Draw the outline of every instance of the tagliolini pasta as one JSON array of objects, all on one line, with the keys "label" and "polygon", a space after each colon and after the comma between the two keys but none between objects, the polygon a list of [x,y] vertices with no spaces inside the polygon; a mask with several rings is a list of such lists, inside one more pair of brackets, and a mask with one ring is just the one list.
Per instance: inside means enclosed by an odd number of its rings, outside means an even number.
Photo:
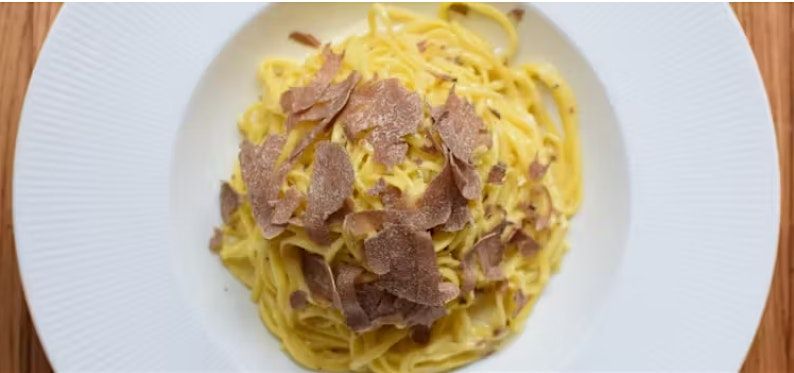
[{"label": "tagliolini pasta", "polygon": [[[444,371],[489,355],[520,329],[568,247],[565,240],[569,218],[576,212],[582,197],[577,109],[573,93],[554,67],[546,63],[509,64],[519,45],[514,21],[491,6],[479,4],[442,4],[436,19],[421,16],[397,7],[373,5],[368,14],[369,32],[352,36],[302,61],[268,57],[259,68],[262,96],[239,118],[239,129],[244,139],[239,158],[220,196],[224,221],[210,243],[225,265],[248,288],[267,329],[280,339],[285,350],[300,364],[313,369],[336,371]],[[461,24],[461,9],[469,12],[465,17],[487,17],[501,25],[508,45],[500,51]],[[541,95],[550,94],[556,107],[546,108]]]}]

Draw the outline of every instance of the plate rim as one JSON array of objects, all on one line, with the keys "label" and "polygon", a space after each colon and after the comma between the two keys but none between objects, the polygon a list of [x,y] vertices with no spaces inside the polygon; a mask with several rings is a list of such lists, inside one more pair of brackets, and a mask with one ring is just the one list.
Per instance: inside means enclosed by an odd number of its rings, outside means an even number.
[{"label": "plate rim", "polygon": [[[20,159],[17,155],[22,141],[30,141],[30,134],[23,130],[25,122],[29,116],[31,109],[29,103],[30,92],[36,92],[37,76],[41,76],[40,70],[46,68],[48,52],[52,47],[53,39],[51,35],[62,32],[63,24],[72,20],[74,4],[64,4],[53,23],[43,44],[34,66],[23,103],[18,124],[19,128],[16,140],[15,153],[12,170],[12,222],[15,227],[14,231],[15,245],[21,280],[21,284],[33,325],[40,338],[42,346],[53,367],[57,368],[58,362],[52,359],[53,355],[46,341],[46,335],[40,333],[39,316],[39,311],[32,306],[29,288],[31,280],[26,280],[26,273],[22,263],[25,249],[20,235],[16,234],[19,229],[18,218],[18,211],[20,206],[18,189],[19,179],[17,171],[20,165]],[[780,236],[781,193],[782,193],[780,173],[779,151],[774,121],[767,93],[758,63],[736,15],[727,4],[721,4],[722,8],[729,13],[728,17],[732,24],[733,30],[742,41],[743,58],[748,59],[754,74],[753,79],[760,90],[754,94],[763,98],[764,106],[765,121],[770,125],[765,128],[767,135],[771,134],[772,147],[770,147],[775,163],[773,174],[769,176],[775,180],[773,202],[776,213],[775,218],[777,223],[774,234],[776,245],[772,249],[771,263],[766,266],[765,295],[762,306],[757,312],[753,337],[757,331],[768,300],[776,262]],[[741,366],[752,344],[752,336],[743,355],[739,357],[737,368]],[[544,16],[549,17],[540,7],[535,7]],[[606,81],[596,72],[606,87]],[[627,244],[631,242],[631,238],[627,237]],[[629,236],[634,231],[630,227]],[[211,60],[205,61],[207,65]]]}]

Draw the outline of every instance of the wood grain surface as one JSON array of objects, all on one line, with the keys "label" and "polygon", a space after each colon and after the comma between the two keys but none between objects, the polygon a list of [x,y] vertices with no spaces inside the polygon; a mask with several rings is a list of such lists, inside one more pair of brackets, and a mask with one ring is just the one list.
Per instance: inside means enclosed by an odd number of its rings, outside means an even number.
[{"label": "wood grain surface", "polygon": [[0,372],[47,372],[52,371],[32,324],[21,287],[14,241],[11,208],[11,188],[13,160],[19,115],[27,85],[39,50],[60,5],[56,4],[17,4],[0,3],[0,164],[2,168],[0,175]]},{"label": "wood grain surface", "polygon": [[733,4],[734,9],[743,27],[753,49],[765,82],[771,104],[777,135],[781,174],[781,221],[778,254],[772,285],[763,317],[754,341],[744,363],[743,370],[747,372],[794,372],[794,346],[792,342],[793,304],[791,281],[794,264],[792,233],[794,233],[794,223],[792,219],[792,161],[794,157],[794,150],[792,146],[792,77],[792,44],[794,7],[790,4],[774,3],[757,3],[755,4]]},{"label": "wood grain surface", "polygon": [[[0,3],[0,162],[2,169],[0,176],[0,372],[47,372],[52,371],[32,324],[21,287],[14,243],[11,207],[11,188],[13,159],[19,115],[27,85],[39,50],[50,26],[60,8],[60,4],[17,4]],[[772,286],[763,318],[742,370],[746,372],[794,372],[794,345],[792,337],[794,299],[792,295],[791,279],[794,272],[792,206],[791,190],[794,153],[792,146],[792,65],[794,61],[792,46],[794,7],[790,4],[732,4],[753,48],[763,76],[772,106],[780,152],[782,189],[782,210],[778,256]]]}]

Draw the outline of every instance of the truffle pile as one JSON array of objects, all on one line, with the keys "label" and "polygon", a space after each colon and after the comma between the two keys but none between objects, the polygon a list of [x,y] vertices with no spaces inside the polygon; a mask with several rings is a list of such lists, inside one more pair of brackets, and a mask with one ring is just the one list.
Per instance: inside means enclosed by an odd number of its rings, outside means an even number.
[{"label": "truffle pile", "polygon": [[[515,244],[521,254],[531,256],[540,246],[516,224],[504,222],[482,236],[461,260],[461,286],[443,281],[438,269],[431,233],[438,231],[454,232],[465,228],[472,220],[468,202],[482,198],[483,183],[474,165],[475,149],[491,147],[491,136],[471,104],[457,95],[453,87],[443,105],[427,110],[433,123],[427,135],[433,145],[431,151],[444,156],[443,169],[433,177],[422,195],[412,204],[403,197],[399,189],[382,179],[367,192],[381,199],[384,209],[354,211],[348,202],[354,191],[355,172],[345,148],[336,143],[320,139],[335,126],[342,126],[349,142],[366,142],[373,150],[373,158],[388,169],[405,161],[409,146],[404,138],[418,132],[426,107],[419,95],[406,89],[397,79],[373,79],[361,82],[361,75],[354,71],[338,83],[333,82],[343,58],[326,47],[323,51],[324,63],[308,85],[290,88],[280,98],[281,108],[286,116],[285,127],[288,132],[304,122],[314,123],[312,129],[284,156],[287,135],[270,135],[259,144],[243,141],[239,152],[240,169],[248,194],[239,195],[225,183],[220,196],[223,221],[227,222],[244,197],[250,204],[252,214],[264,238],[271,239],[283,233],[288,225],[302,227],[311,240],[322,247],[331,244],[338,234],[331,231],[330,224],[342,222],[343,232],[361,243],[362,261],[329,263],[323,256],[301,250],[301,269],[309,294],[299,290],[290,295],[290,305],[300,310],[309,303],[338,309],[352,330],[362,332],[385,325],[412,329],[412,338],[420,343],[429,339],[429,329],[435,321],[446,314],[445,304],[474,289],[478,264],[486,279],[497,280],[504,278],[500,266],[506,245]],[[311,178],[306,196],[293,186],[282,189],[287,174],[300,156],[311,148],[313,155]],[[500,162],[490,170],[485,182],[499,184],[505,178],[506,166]],[[535,161],[527,173],[532,179],[542,178],[548,166]],[[535,218],[535,225],[543,225],[543,216],[533,209],[527,215]],[[219,246],[218,230],[210,246]],[[296,215],[304,201],[306,207],[302,214]]]}]

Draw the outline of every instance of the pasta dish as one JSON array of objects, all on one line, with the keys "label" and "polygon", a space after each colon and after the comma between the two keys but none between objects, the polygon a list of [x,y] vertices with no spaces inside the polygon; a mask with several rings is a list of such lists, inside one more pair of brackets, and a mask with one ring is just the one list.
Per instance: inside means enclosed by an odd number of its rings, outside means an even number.
[{"label": "pasta dish", "polygon": [[[519,331],[567,249],[566,232],[583,196],[576,105],[571,89],[552,65],[545,63],[512,64],[519,42],[515,26],[523,13],[517,10],[506,14],[489,5],[448,3],[440,5],[437,18],[425,17],[397,7],[374,4],[368,12],[368,31],[331,45],[299,31],[289,37],[317,50],[304,61],[268,57],[258,69],[262,96],[241,115],[237,124],[243,140],[229,179],[221,184],[220,201],[223,224],[215,230],[209,245],[232,274],[247,286],[264,324],[296,362],[310,369],[333,371],[446,371],[489,355]],[[498,49],[463,25],[467,17],[485,17],[502,27],[507,46]]]}]

